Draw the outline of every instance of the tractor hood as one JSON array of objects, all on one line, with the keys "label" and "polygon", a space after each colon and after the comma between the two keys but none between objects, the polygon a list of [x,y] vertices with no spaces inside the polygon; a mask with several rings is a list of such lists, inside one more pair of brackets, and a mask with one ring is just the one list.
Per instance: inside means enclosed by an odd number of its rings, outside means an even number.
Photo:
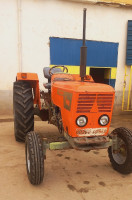
[{"label": "tractor hood", "polygon": [[80,92],[78,93],[82,92],[95,93],[110,92],[108,93],[112,92],[113,94],[114,90],[111,86],[105,84],[90,82],[73,81],[55,81],[57,82],[53,82],[53,87],[67,91],[72,92]]}]

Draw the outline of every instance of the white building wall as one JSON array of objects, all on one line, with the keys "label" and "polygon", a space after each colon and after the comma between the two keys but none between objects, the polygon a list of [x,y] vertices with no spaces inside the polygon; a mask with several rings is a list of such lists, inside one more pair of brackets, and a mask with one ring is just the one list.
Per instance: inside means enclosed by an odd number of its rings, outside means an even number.
[{"label": "white building wall", "polygon": [[[21,33],[22,47],[21,51],[22,63],[22,72],[34,72],[38,73],[40,81],[40,88],[43,89],[42,83],[44,82],[43,72],[43,67],[50,65],[50,50],[49,37],[53,36],[58,37],[81,39],[82,37],[82,18],[83,8],[87,7],[87,19],[86,40],[93,40],[111,42],[118,42],[119,44],[117,73],[116,90],[117,94],[121,97],[124,78],[124,71],[126,51],[127,20],[132,19],[132,9],[126,8],[118,8],[103,6],[78,3],[56,0],[21,0],[21,12],[20,21],[18,21],[18,12],[20,11],[17,7],[17,0],[0,0],[0,97],[0,104],[4,111],[4,105],[8,102],[8,108],[12,107],[12,87],[16,74],[19,70],[20,66],[18,42],[18,22],[21,23]],[[121,104],[121,98],[117,98],[117,103]]]},{"label": "white building wall", "polygon": [[8,90],[12,89],[12,83],[14,79],[18,66],[18,54],[17,47],[18,43],[17,36],[17,10],[16,1],[14,0],[0,0],[0,90]]}]

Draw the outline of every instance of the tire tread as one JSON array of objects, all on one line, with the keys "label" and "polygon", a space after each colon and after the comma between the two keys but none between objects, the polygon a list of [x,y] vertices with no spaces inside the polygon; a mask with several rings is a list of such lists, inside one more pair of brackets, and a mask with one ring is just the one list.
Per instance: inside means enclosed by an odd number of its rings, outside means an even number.
[{"label": "tire tread", "polygon": [[24,142],[25,140],[25,135],[26,137],[27,132],[35,130],[34,129],[34,121],[33,102],[32,89],[29,83],[28,82],[20,81],[16,81],[15,83],[14,81],[13,94],[13,100],[14,118],[14,132],[16,141],[20,142]]},{"label": "tire tread", "polygon": [[28,167],[27,168],[27,172],[29,180],[31,183],[31,184],[35,185],[39,185],[43,180],[44,176],[44,161],[43,150],[42,141],[39,135],[33,131],[32,131],[28,133],[26,137],[26,152],[27,154],[27,149],[28,147],[30,158],[31,170],[29,174]]},{"label": "tire tread", "polygon": [[112,147],[109,147],[108,150],[108,155],[111,163],[114,169],[119,172],[123,174],[128,174],[132,172],[132,131],[126,128],[122,127],[118,128],[117,128],[112,131],[111,135],[116,134],[120,135],[118,136],[120,137],[126,142],[127,148],[127,153],[128,155],[126,160],[124,164],[120,165],[115,162],[112,155]]}]

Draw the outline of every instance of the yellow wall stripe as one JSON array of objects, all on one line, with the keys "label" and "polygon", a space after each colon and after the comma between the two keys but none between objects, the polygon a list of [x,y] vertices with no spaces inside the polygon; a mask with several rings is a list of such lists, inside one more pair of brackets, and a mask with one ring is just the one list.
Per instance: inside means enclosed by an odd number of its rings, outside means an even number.
[{"label": "yellow wall stripe", "polygon": [[[89,75],[90,73],[90,68],[105,68],[106,69],[105,72],[104,78],[107,79],[116,79],[116,74],[117,68],[113,67],[97,67],[87,66],[86,70],[86,74]],[[68,68],[68,72],[71,74],[79,74],[80,72],[80,66],[74,66],[64,65]],[[50,67],[56,66],[54,65],[50,65]]]},{"label": "yellow wall stripe", "polygon": [[[101,2],[110,3],[115,4],[113,3],[118,4],[116,3],[123,4],[127,4],[132,5],[132,0],[92,0],[94,2]],[[88,0],[90,1],[92,1],[90,0]]]},{"label": "yellow wall stripe", "polygon": [[[79,74],[80,72],[80,66],[73,66],[65,65],[68,69],[68,73],[73,74]],[[90,67],[87,67],[86,70],[86,74],[89,75],[90,71]],[[51,67],[55,65],[50,65],[50,67]]]},{"label": "yellow wall stripe", "polygon": [[87,3],[85,2],[90,3],[95,3],[93,4],[100,3],[108,4],[111,5],[109,4],[115,5],[113,4],[117,5],[118,4],[122,6],[132,6],[132,0],[72,0],[70,1],[81,2],[81,3],[83,2]]},{"label": "yellow wall stripe", "polygon": [[116,76],[117,68],[111,68],[111,79],[116,79]]}]

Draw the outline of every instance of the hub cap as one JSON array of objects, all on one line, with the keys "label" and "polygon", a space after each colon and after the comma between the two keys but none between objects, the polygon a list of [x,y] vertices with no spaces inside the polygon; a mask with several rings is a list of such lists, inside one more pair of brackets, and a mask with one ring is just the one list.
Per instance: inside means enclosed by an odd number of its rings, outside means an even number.
[{"label": "hub cap", "polygon": [[115,151],[112,151],[113,159],[114,159],[116,163],[120,165],[120,164],[124,164],[126,160],[127,156],[127,150],[125,142],[120,138],[118,138],[118,151],[114,152]]}]

